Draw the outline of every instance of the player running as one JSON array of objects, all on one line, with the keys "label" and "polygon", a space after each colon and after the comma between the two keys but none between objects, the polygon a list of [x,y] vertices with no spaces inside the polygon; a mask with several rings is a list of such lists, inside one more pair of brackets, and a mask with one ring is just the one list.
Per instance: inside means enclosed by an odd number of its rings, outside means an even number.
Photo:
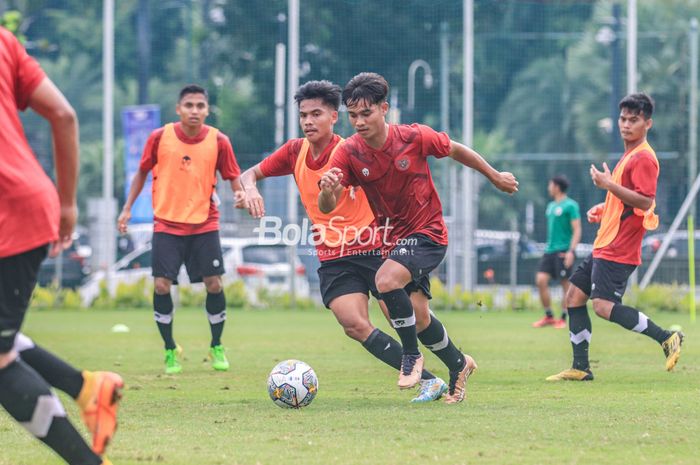
[{"label": "player running", "polygon": [[594,244],[594,251],[577,268],[570,280],[571,285],[566,296],[569,318],[570,338],[573,350],[573,364],[571,368],[549,377],[548,381],[570,380],[581,381],[593,380],[589,362],[589,349],[592,327],[586,304],[591,299],[595,313],[600,317],[616,323],[625,328],[645,335],[655,340],[662,346],[666,359],[665,368],[671,372],[679,359],[683,337],[682,332],[670,332],[659,327],[643,313],[634,308],[622,304],[622,298],[630,275],[641,262],[641,243],[646,230],[654,230],[658,225],[658,216],[654,213],[659,164],[654,151],[647,141],[647,133],[652,126],[653,100],[643,92],[626,96],[619,104],[620,112],[618,123],[625,151],[611,174],[605,162],[601,171],[591,164],[590,173],[594,186],[607,191],[605,202],[594,206],[587,213],[588,222],[601,223]]},{"label": "player running", "polygon": [[[256,186],[256,181],[269,177],[294,175],[304,207],[313,224],[317,240],[316,249],[321,265],[318,271],[323,302],[333,313],[348,337],[358,341],[375,357],[398,370],[401,366],[402,352],[400,344],[390,336],[371,324],[368,312],[368,292],[378,297],[374,279],[376,271],[381,265],[381,231],[377,226],[362,189],[340,189],[338,207],[332,214],[323,214],[318,207],[319,182],[324,172],[329,169],[332,157],[344,141],[332,131],[338,117],[341,93],[340,87],[327,81],[310,81],[300,87],[294,97],[299,107],[299,121],[305,137],[290,140],[263,161],[243,173],[241,180],[246,193],[244,205],[253,217],[261,218],[265,215],[264,202]],[[447,389],[446,383],[424,369],[420,376],[420,394],[411,402],[427,402],[440,398]],[[419,284],[428,293],[429,283],[425,278]],[[409,291],[418,287],[413,284]]]},{"label": "player running", "polygon": [[[450,339],[443,325],[429,312],[426,295],[415,293],[422,302],[414,306],[404,287],[425,278],[444,258],[448,241],[441,203],[431,177],[427,157],[431,155],[440,158],[448,156],[482,173],[498,188],[509,193],[517,191],[517,181],[511,173],[495,171],[477,152],[451,140],[446,133],[439,133],[424,125],[388,125],[385,119],[388,108],[387,98],[389,87],[384,77],[374,73],[361,73],[351,79],[343,91],[343,101],[347,107],[350,121],[357,133],[351,137],[337,150],[330,170],[324,174],[318,199],[320,211],[327,213],[335,210],[340,199],[337,186],[360,186],[365,193],[379,225],[388,228],[388,258],[376,273],[376,285],[388,309],[392,324],[399,334],[403,348],[402,362],[398,386],[404,390],[418,383],[424,360],[417,346],[418,339],[446,364],[450,372],[449,390],[445,397],[447,404],[460,402],[464,399],[467,379],[477,366],[473,358],[460,352]],[[426,319],[430,323],[421,331],[416,326],[416,321]]]},{"label": "player running", "polygon": [[[69,246],[77,217],[76,193],[79,162],[78,121],[74,110],[64,96],[14,36],[4,28],[0,28],[0,89],[0,120],[4,129],[0,134],[0,162],[3,168],[0,174],[0,257],[0,403],[13,418],[70,464],[107,465],[112,464],[103,454],[116,429],[118,404],[123,386],[122,378],[115,373],[78,371],[19,332],[35,286],[40,265],[47,255],[56,256]],[[55,152],[56,187],[42,169],[25,138],[18,111],[31,108],[50,123]],[[91,449],[71,423],[58,396],[51,390],[51,386],[63,391],[77,401],[83,419],[93,437]]]}]

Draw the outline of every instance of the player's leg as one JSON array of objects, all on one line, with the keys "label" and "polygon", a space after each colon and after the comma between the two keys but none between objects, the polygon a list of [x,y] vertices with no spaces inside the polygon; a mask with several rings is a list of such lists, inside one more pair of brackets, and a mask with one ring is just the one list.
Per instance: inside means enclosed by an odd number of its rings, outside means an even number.
[{"label": "player's leg", "polygon": [[466,397],[466,384],[469,376],[476,370],[477,366],[474,360],[471,356],[462,353],[454,344],[448,334],[446,329],[429,308],[429,290],[424,287],[429,281],[425,276],[415,287],[410,295],[415,311],[417,320],[426,322],[419,326],[420,330],[418,337],[422,344],[430,350],[447,366],[450,376],[446,398],[446,402],[451,403],[461,402]]},{"label": "player's leg", "polygon": [[[555,321],[551,307],[551,298],[550,294],[549,283],[551,276],[549,273],[542,271],[538,271],[536,274],[535,281],[544,313],[545,313],[543,317],[532,324],[532,326],[536,328],[553,325]],[[542,260],[546,260],[544,256]],[[542,270],[542,262],[540,268]]]},{"label": "player's leg", "polygon": [[644,313],[632,307],[623,305],[621,300],[624,294],[629,276],[635,270],[635,266],[622,264],[600,259],[595,259],[593,265],[593,280],[595,287],[591,295],[594,310],[599,317],[616,323],[626,329],[643,334],[658,342],[662,346],[666,359],[666,367],[669,371],[673,369],[679,358],[684,335],[679,332],[674,333],[658,326]]},{"label": "player's leg", "polygon": [[573,353],[573,360],[572,367],[546,379],[549,381],[571,380],[580,381],[592,380],[593,376],[590,370],[589,357],[589,346],[591,339],[592,327],[586,304],[591,291],[592,256],[589,256],[581,263],[571,277],[569,287],[565,297],[569,318],[570,339]]},{"label": "player's leg", "polygon": [[218,230],[190,236],[186,239],[185,256],[184,261],[191,283],[203,281],[207,292],[205,307],[210,328],[211,336],[209,355],[213,368],[218,371],[225,371],[229,369],[229,365],[221,339],[227,315],[226,310],[226,303],[222,277],[225,272],[220,240]]},{"label": "player's leg", "polygon": [[78,404],[82,418],[93,438],[92,447],[97,454],[102,454],[116,432],[117,424],[117,412],[124,384],[122,379],[117,373],[101,371],[79,371],[47,350],[37,345],[28,337],[22,333],[18,333],[15,340],[15,347],[22,361],[31,367],[45,380],[52,386],[63,391],[73,398]]},{"label": "player's leg", "polygon": [[416,320],[411,301],[404,288],[412,279],[410,270],[400,263],[389,258],[382,265],[376,273],[376,287],[388,309],[392,325],[400,337],[403,352],[401,369],[398,384],[401,389],[411,388],[419,382],[424,360],[418,348],[418,342],[416,330]]},{"label": "player's leg", "polygon": [[165,353],[165,374],[175,374],[182,372],[182,367],[178,359],[181,351],[173,337],[173,329],[174,307],[171,292],[172,284],[176,281],[179,270],[184,260],[185,244],[185,237],[155,232],[152,238],[152,272],[154,279],[154,294],[153,298],[154,316],[159,332],[164,343]]},{"label": "player's leg", "polygon": [[560,283],[562,290],[561,311],[561,315],[560,319],[556,320],[553,326],[557,329],[563,329],[568,327],[567,320],[568,315],[566,301],[566,296],[568,292],[570,285],[570,281],[567,279],[561,279]]},{"label": "player's leg", "polygon": [[32,368],[19,357],[15,342],[34,288],[40,263],[46,257],[46,246],[18,255],[0,259],[0,403],[10,415],[32,434],[50,447],[68,463],[73,464],[98,465],[102,463],[102,459],[92,451],[67,418],[65,411],[58,397],[52,392],[48,383]]}]

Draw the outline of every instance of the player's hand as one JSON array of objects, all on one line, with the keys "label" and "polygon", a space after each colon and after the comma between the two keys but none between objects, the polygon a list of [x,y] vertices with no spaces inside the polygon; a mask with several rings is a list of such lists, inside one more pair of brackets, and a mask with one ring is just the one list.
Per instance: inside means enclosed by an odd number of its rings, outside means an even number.
[{"label": "player's hand", "polygon": [[568,251],[563,254],[563,260],[565,268],[570,268],[573,264],[575,260],[575,255],[573,251]]},{"label": "player's hand", "polygon": [[601,221],[603,210],[603,204],[598,204],[590,208],[587,212],[587,219],[589,223],[598,223]]},{"label": "player's hand", "polygon": [[131,212],[127,209],[123,209],[120,214],[117,222],[118,230],[120,234],[126,234],[128,230],[128,223],[131,217]]},{"label": "player's hand", "polygon": [[335,167],[324,173],[320,181],[319,185],[322,191],[327,194],[333,194],[343,178],[343,174],[340,168]]},{"label": "player's hand", "polygon": [[78,211],[76,203],[71,205],[61,206],[60,212],[59,236],[57,241],[51,243],[49,250],[49,256],[54,257],[70,246],[72,242],[72,235],[77,221]]},{"label": "player's hand", "polygon": [[246,196],[246,194],[245,190],[241,189],[242,190],[236,190],[232,193],[234,193],[234,207],[238,209],[242,209],[246,208],[245,200]]},{"label": "player's hand", "polygon": [[256,187],[253,187],[246,189],[245,207],[253,218],[262,218],[265,214],[264,200]]},{"label": "player's hand", "polygon": [[590,171],[591,178],[595,186],[601,189],[607,190],[612,182],[612,176],[610,171],[606,162],[603,162],[603,171],[599,171],[595,166],[596,165],[591,164]]},{"label": "player's hand", "polygon": [[519,184],[515,177],[512,173],[508,172],[500,172],[493,181],[494,186],[500,190],[507,193],[512,194],[518,191]]}]

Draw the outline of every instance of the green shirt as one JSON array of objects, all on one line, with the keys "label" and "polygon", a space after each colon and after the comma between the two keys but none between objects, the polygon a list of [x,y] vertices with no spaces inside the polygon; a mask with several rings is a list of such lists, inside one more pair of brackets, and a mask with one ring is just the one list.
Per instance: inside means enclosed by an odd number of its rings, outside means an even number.
[{"label": "green shirt", "polygon": [[568,196],[559,202],[552,201],[547,205],[546,214],[548,227],[546,253],[566,251],[569,249],[573,232],[571,222],[580,218],[579,204]]}]

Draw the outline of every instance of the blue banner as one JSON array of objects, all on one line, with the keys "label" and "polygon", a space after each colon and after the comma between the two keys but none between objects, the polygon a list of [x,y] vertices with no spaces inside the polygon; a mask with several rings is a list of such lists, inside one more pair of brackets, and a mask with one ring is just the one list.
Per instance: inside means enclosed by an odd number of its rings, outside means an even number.
[{"label": "blue banner", "polygon": [[[160,127],[160,109],[158,105],[139,105],[137,106],[127,106],[122,109],[122,123],[125,145],[125,200],[128,195],[133,178],[139,168],[142,152],[148,138],[152,131]],[[135,201],[131,211],[131,223],[153,223],[152,194],[152,176],[150,172],[141,193]]]}]

